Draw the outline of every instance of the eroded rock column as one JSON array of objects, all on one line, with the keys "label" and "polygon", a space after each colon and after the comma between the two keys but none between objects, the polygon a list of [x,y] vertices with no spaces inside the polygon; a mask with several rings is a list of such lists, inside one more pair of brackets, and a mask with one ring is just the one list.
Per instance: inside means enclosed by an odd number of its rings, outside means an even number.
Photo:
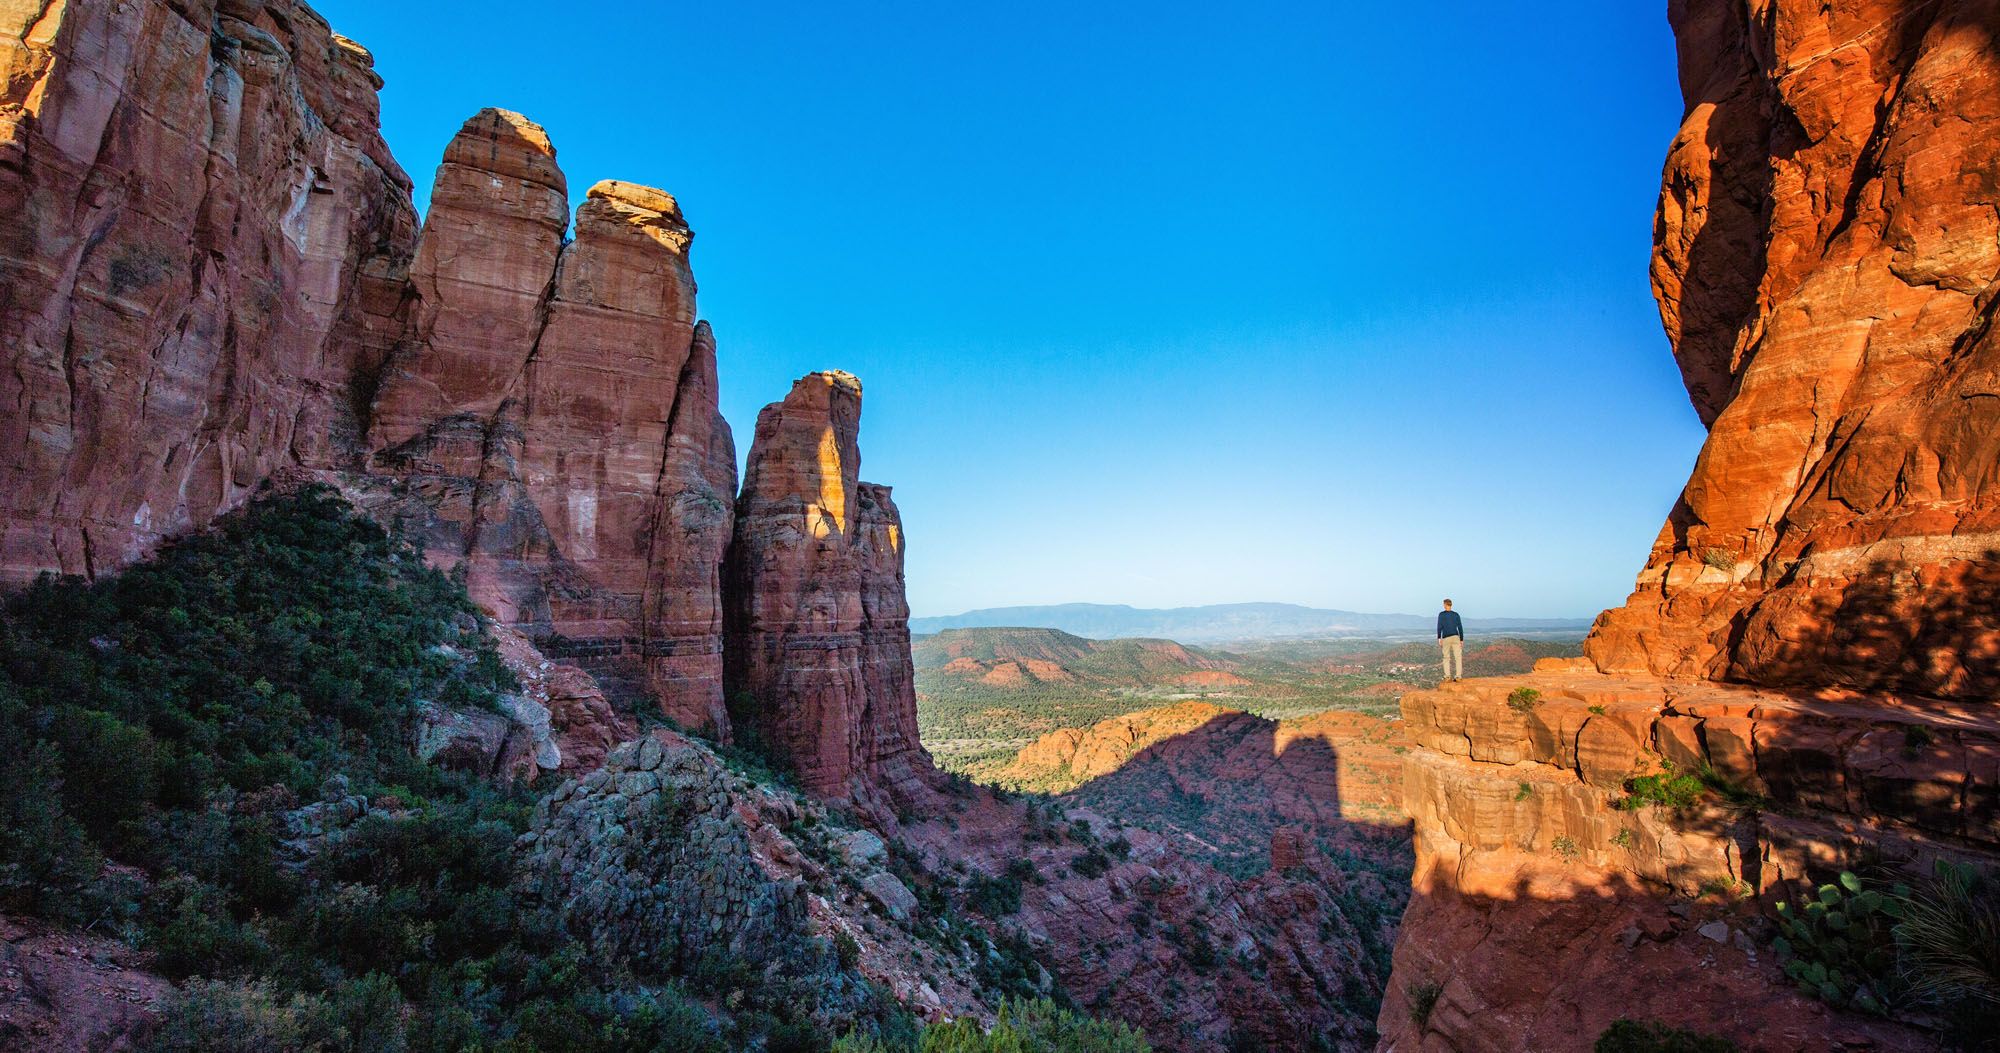
[{"label": "eroded rock column", "polygon": [[766,407],[759,416],[737,513],[725,584],[727,691],[767,747],[794,769],[805,789],[819,796],[854,801],[879,818],[921,802],[936,774],[916,737],[913,673],[909,652],[901,525],[887,487],[859,482],[858,434],[862,386],[850,373],[817,372],[800,379],[783,401]]}]

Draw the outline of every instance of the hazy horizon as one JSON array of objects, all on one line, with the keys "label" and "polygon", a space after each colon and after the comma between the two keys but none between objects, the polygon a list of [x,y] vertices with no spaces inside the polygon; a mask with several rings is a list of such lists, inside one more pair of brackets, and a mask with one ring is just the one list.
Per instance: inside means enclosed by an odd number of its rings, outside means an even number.
[{"label": "hazy horizon", "polygon": [[590,22],[636,30],[593,37],[587,64],[550,38],[546,10],[520,2],[388,5],[322,0],[318,10],[377,56],[385,135],[425,200],[441,150],[463,120],[485,105],[518,109],[549,129],[575,198],[602,177],[654,184],[676,194],[692,227],[702,310],[718,334],[723,409],[745,451],[758,409],[812,368],[850,369],[864,381],[863,478],[893,486],[907,526],[909,598],[919,612],[967,611],[1079,595],[1155,608],[1262,599],[1365,611],[1423,611],[1450,594],[1467,610],[1564,618],[1622,603],[1704,437],[1668,350],[1647,283],[1653,207],[1663,157],[1681,115],[1671,34],[1660,10],[1562,0],[1533,17],[1464,0],[1427,11],[1417,36],[1406,12],[1291,3],[1151,7],[1143,17],[1055,3],[965,8],[610,4],[591,10]]},{"label": "hazy horizon", "polygon": [[[1063,601],[993,605],[948,611],[912,610],[911,620],[937,620],[1005,610],[1076,607],[1126,608],[1141,612],[1164,611],[1181,611],[1223,607],[1284,606],[1323,611],[1333,611],[1368,616],[1427,616],[1435,610],[1372,610],[1338,604],[1295,604],[1284,601],[1262,600],[1244,600],[1197,604],[1143,605],[1109,601],[1067,600]],[[1542,621],[1590,621],[1601,611],[1551,615],[1526,615],[1500,610],[1475,613],[1466,609],[1454,599],[1454,606],[1469,620],[1492,619],[1512,619]]]}]

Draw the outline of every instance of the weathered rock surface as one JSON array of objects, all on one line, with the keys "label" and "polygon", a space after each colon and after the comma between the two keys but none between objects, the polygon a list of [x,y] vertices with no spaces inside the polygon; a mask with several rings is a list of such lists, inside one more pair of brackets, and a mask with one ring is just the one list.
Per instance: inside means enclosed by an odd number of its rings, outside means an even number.
[{"label": "weathered rock surface", "polygon": [[356,438],[355,399],[395,338],[402,276],[416,229],[408,181],[380,139],[372,58],[300,2],[0,3],[0,356],[0,585],[20,584],[43,570],[92,575],[127,564],[164,537],[187,531],[236,506],[274,472],[335,463]]},{"label": "weathered rock surface", "polygon": [[515,708],[526,711],[540,710],[541,720],[533,726],[516,716],[531,743],[534,766],[520,773],[532,779],[540,771],[560,771],[568,775],[596,769],[615,745],[635,738],[638,732],[637,724],[608,700],[594,678],[573,663],[548,659],[519,633],[496,625],[493,630],[499,656],[520,683],[520,693],[508,702]]},{"label": "weathered rock surface", "polygon": [[903,540],[900,521],[888,488],[859,481],[860,382],[845,372],[817,372],[800,379],[783,401],[766,407],[759,418],[737,507],[725,587],[727,687],[766,744],[796,771],[803,787],[822,797],[852,801],[879,821],[931,801],[939,776],[919,742],[903,580]]},{"label": "weathered rock surface", "polygon": [[[713,951],[800,983],[801,996],[816,1000],[801,1009],[834,1026],[868,1002],[867,982],[879,983],[920,1016],[991,1016],[979,976],[989,947],[975,930],[957,934],[945,919],[929,918],[920,932],[917,898],[885,867],[887,850],[874,834],[840,827],[818,802],[742,779],[699,743],[669,731],[659,730],[613,749],[600,769],[565,783],[538,805],[533,829],[522,838],[521,873],[526,888],[563,912],[569,925],[640,974],[691,967]],[[841,936],[854,942],[846,961],[834,946]],[[851,848],[872,841],[872,851]]]},{"label": "weathered rock surface", "polygon": [[[1082,792],[1046,802],[1001,800],[982,788],[964,789],[943,815],[904,825],[902,836],[936,874],[962,874],[957,884],[973,890],[1018,886],[1018,910],[988,907],[990,928],[1025,941],[1076,1001],[1144,1028],[1156,1049],[1191,1053],[1259,1044],[1268,1049],[1365,1049],[1373,1043],[1370,1015],[1379,998],[1408,871],[1393,860],[1409,851],[1405,832],[1331,818],[1288,824],[1251,800],[1292,772],[1244,773],[1239,795],[1215,769],[1184,768],[1147,750],[1119,773],[1084,789],[1138,774],[1138,787],[1094,798]],[[1163,783],[1179,808],[1133,805]],[[1258,857],[1272,848],[1287,866],[1263,865]],[[1359,862],[1380,857],[1382,869]]]},{"label": "weathered rock surface", "polygon": [[42,921],[0,915],[0,1048],[51,1053],[119,1053],[141,1048],[156,1015],[155,1009],[171,990],[170,981],[148,970],[148,958],[113,937],[65,931]]},{"label": "weathered rock surface", "polygon": [[1671,5],[1688,114],[1668,158],[1655,233],[1654,288],[1692,399],[1711,435],[1627,605],[1601,617],[1586,649],[1602,670],[1732,679],[1765,684],[1831,684],[1978,699],[2000,690],[2000,369],[2000,79],[2000,0],[1682,0]]},{"label": "weathered rock surface", "polygon": [[1143,780],[1114,778],[1129,765],[1169,774],[1206,793],[1230,797],[1259,820],[1250,836],[1261,840],[1269,831],[1260,824],[1267,817],[1394,824],[1404,821],[1402,759],[1397,750],[1408,748],[1399,723],[1339,710],[1277,722],[1206,702],[1186,701],[1114,717],[1088,727],[1053,731],[1029,744],[993,776],[1004,785],[1053,793],[1075,792],[1109,814],[1139,814],[1172,807],[1170,801],[1128,801],[1116,808],[1099,799]]},{"label": "weathered rock surface", "polygon": [[[1933,1049],[1931,1037],[1832,1010],[1797,993],[1780,971],[1755,903],[1734,896],[1781,896],[1790,882],[1815,880],[1867,860],[1926,872],[1938,854],[1992,858],[2000,849],[2000,725],[1982,705],[1848,692],[1807,693],[1552,670],[1529,677],[1470,681],[1404,696],[1405,725],[1419,748],[1408,756],[1405,791],[1417,837],[1415,887],[1380,1024],[1386,1049],[1584,1049],[1617,1017],[1647,1018],[1728,1036],[1750,1051],[1834,1047],[1849,1041],[1885,1049]],[[1627,779],[1666,769],[1707,771],[1741,791],[1736,802],[1715,792],[1683,814],[1655,807],[1621,810]],[[1406,989],[1433,981],[1443,986],[1427,1029],[1411,1024]],[[1757,937],[1725,948],[1688,938],[1696,926],[1716,920]],[[1508,697],[1524,686],[1541,694],[1532,706],[1509,706]],[[1628,929],[1652,933],[1643,940],[1620,938]]]},{"label": "weathered rock surface", "polygon": [[721,688],[719,568],[729,537],[735,461],[729,431],[716,408],[714,337],[695,318],[695,286],[687,255],[692,237],[673,198],[657,190],[609,180],[590,187],[567,244],[566,185],[547,134],[518,114],[488,109],[467,122],[446,152],[411,273],[409,324],[376,392],[370,436],[374,469],[401,478],[387,507],[424,536],[432,560],[464,566],[474,596],[505,624],[520,628],[612,680],[652,690],[669,716],[698,729],[727,735]]}]

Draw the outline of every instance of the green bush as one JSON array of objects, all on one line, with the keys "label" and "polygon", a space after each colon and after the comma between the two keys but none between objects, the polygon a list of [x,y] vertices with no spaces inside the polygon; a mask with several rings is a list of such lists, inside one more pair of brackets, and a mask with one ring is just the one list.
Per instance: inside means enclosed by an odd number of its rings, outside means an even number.
[{"label": "green bush", "polygon": [[1535,688],[1523,686],[1515,688],[1508,696],[1507,703],[1510,709],[1525,715],[1538,706],[1541,700],[1541,693]]},{"label": "green bush", "polygon": [[[1003,1001],[990,1032],[976,1020],[964,1018],[923,1028],[916,1040],[916,1053],[1150,1053],[1151,1047],[1139,1032],[1120,1022],[1093,1019],[1062,1008],[1047,999]],[[903,1053],[898,1047],[869,1037],[856,1035],[844,1038],[833,1044],[833,1053]]]},{"label": "green bush", "polygon": [[170,995],[160,1013],[159,1022],[146,1047],[147,1053],[269,1053],[277,1051],[305,1053],[344,1046],[347,1034],[337,1024],[335,1010],[323,1000],[302,994],[282,995],[266,982],[244,983],[196,980]]},{"label": "green bush", "polygon": [[1597,1038],[1593,1048],[1595,1053],[1736,1053],[1738,1046],[1726,1039],[1689,1030],[1679,1029],[1657,1022],[1622,1019],[1616,1021]]},{"label": "green bush", "polygon": [[1617,803],[1621,809],[1632,811],[1648,806],[1664,807],[1675,810],[1688,808],[1700,800],[1707,787],[1699,775],[1677,771],[1670,761],[1661,761],[1661,772],[1632,778],[1626,782],[1627,797]]}]

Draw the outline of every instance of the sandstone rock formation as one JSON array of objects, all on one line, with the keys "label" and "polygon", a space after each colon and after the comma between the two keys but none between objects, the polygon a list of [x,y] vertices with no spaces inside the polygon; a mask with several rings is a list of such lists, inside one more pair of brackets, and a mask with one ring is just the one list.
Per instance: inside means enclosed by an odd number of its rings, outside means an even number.
[{"label": "sandstone rock formation", "polygon": [[759,417],[738,505],[725,585],[727,691],[767,746],[795,770],[803,787],[815,794],[856,803],[878,820],[929,801],[938,777],[918,739],[903,573],[903,540],[900,521],[888,488],[859,481],[860,382],[845,372],[817,372],[800,379],[783,401],[766,406]]},{"label": "sandstone rock formation", "polygon": [[464,565],[473,595],[504,623],[561,643],[564,654],[651,689],[667,713],[692,727],[727,734],[721,691],[719,576],[735,482],[733,445],[716,408],[714,342],[706,326],[696,324],[688,229],[673,198],[657,190],[609,180],[590,187],[567,244],[566,184],[544,130],[517,114],[488,109],[467,122],[446,152],[411,273],[407,329],[379,381],[369,436],[374,470],[401,477],[396,512],[420,531],[434,561]]},{"label": "sandstone rock formation", "polygon": [[[961,792],[943,815],[903,826],[902,837],[935,874],[965,873],[955,884],[972,889],[1018,888],[1019,909],[986,905],[991,929],[1026,942],[1074,1000],[1143,1028],[1157,1050],[1192,1053],[1234,1048],[1293,1050],[1363,1048],[1372,1031],[1368,1017],[1379,999],[1407,872],[1392,862],[1409,844],[1400,829],[1368,832],[1337,820],[1273,825],[1270,809],[1246,802],[1300,769],[1225,772],[1142,755],[1125,772],[1145,771],[1141,787],[1100,800],[1078,795],[1046,801],[1003,801],[981,788]],[[1139,792],[1181,779],[1180,809],[1131,807]],[[1266,843],[1208,841],[1219,829],[1247,835],[1253,827],[1266,831]],[[1256,858],[1274,843],[1290,867],[1264,866]],[[1358,863],[1359,853],[1381,854],[1383,869]],[[1148,828],[1123,824],[1121,817],[1142,818]]]},{"label": "sandstone rock formation", "polygon": [[[1833,1011],[1798,992],[1781,971],[1754,898],[1783,897],[1789,882],[1813,881],[1865,858],[1925,870],[1940,853],[1991,857],[2000,852],[2000,726],[1978,705],[1846,694],[1837,697],[1552,669],[1529,677],[1469,681],[1404,696],[1405,723],[1418,748],[1407,757],[1406,792],[1416,839],[1415,894],[1396,949],[1395,976],[1379,1018],[1385,1048],[1583,1049],[1617,1017],[1637,1017],[1724,1035],[1748,1050],[1827,1048],[1930,1049],[1935,1042],[1919,1032]],[[1736,796],[1711,793],[1690,810],[1621,806],[1629,778],[1667,770],[1709,773]],[[1409,990],[1438,983],[1438,1005],[1421,1027],[1409,1017]],[[1720,942],[1695,931],[1715,920],[1728,930]],[[1522,687],[1540,693],[1530,706],[1507,702]]]},{"label": "sandstone rock formation", "polygon": [[1993,323],[2000,286],[2000,9],[1995,0],[1682,0],[1671,5],[1688,114],[1668,158],[1655,233],[1654,288],[1692,399],[1711,435],[1627,605],[1600,618],[1587,650],[1604,671],[1897,689],[1953,698],[1991,697],[2000,682],[2000,336]]},{"label": "sandstone rock formation", "polygon": [[92,575],[128,564],[160,539],[201,525],[272,479],[306,474],[335,479],[379,514],[410,529],[441,564],[463,566],[477,598],[500,619],[588,663],[615,687],[649,689],[675,719],[722,735],[720,565],[729,536],[736,459],[717,408],[713,336],[696,319],[687,227],[670,195],[612,180],[591,187],[570,228],[566,181],[544,130],[517,114],[488,109],[470,119],[446,151],[419,239],[408,180],[380,140],[372,59],[294,0],[180,4],[139,2],[1,6],[0,338],[9,368],[0,371],[0,420],[0,585],[18,584],[45,570]]},{"label": "sandstone rock formation", "polygon": [[0,3],[0,355],[0,585],[18,585],[44,570],[91,575],[130,563],[161,538],[188,530],[235,506],[276,471],[331,463],[355,440],[358,393],[395,338],[402,273],[416,231],[408,181],[379,136],[372,58],[300,2],[141,2],[128,3]]},{"label": "sandstone rock formation", "polygon": [[[1691,397],[1711,435],[1627,605],[1599,617],[1581,663],[1544,662],[1530,678],[1469,682],[1403,696],[1411,738],[1405,797],[1417,835],[1414,888],[1380,1022],[1385,1049],[1583,1049],[1616,1017],[1648,1018],[1733,1038],[1745,1050],[1935,1048],[1935,1037],[1799,997],[1779,970],[1759,907],[1852,866],[1923,873],[1940,854],[1992,863],[2000,851],[2000,727],[1988,705],[2000,681],[2000,355],[1992,321],[2000,289],[2000,3],[1993,0],[1679,0],[1671,5],[1688,113],[1668,159],[1655,234],[1654,289]],[[1706,773],[1698,805],[1682,810],[1621,806],[1634,779],[1670,769]],[[1435,995],[1428,1014],[1411,1013],[1415,993]]]}]

